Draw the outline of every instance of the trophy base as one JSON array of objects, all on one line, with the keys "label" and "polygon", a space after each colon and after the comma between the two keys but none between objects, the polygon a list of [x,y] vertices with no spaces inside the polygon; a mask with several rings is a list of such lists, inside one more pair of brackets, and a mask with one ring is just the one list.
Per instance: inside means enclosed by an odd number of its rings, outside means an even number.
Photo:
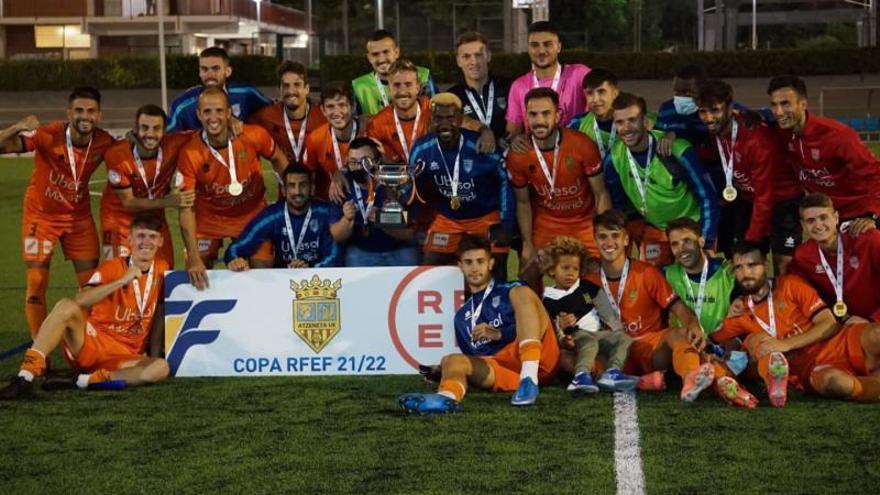
[{"label": "trophy base", "polygon": [[403,212],[395,211],[382,211],[380,210],[377,215],[377,225],[388,228],[405,228],[407,225],[406,219]]}]

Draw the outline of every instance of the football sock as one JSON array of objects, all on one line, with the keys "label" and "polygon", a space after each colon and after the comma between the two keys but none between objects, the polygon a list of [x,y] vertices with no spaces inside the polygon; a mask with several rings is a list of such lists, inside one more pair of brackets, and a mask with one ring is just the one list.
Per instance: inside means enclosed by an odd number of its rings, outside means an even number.
[{"label": "football sock", "polygon": [[99,369],[90,374],[81,374],[77,380],[77,387],[83,389],[88,388],[89,385],[111,380],[111,372],[104,369]]},{"label": "football sock", "polygon": [[46,367],[46,356],[38,350],[29,347],[25,353],[18,376],[25,378],[28,381],[32,381],[36,377],[44,374]]},{"label": "football sock", "polygon": [[728,376],[734,376],[728,370],[726,366],[716,362],[711,362],[714,369],[715,375],[714,375],[716,380],[723,377]]},{"label": "football sock", "polygon": [[680,377],[685,378],[691,372],[700,368],[700,358],[696,349],[688,341],[681,341],[674,344],[672,360],[674,370]]},{"label": "football sock", "polygon": [[531,378],[534,383],[538,384],[538,375],[539,361],[541,356],[542,348],[541,342],[535,339],[526,339],[519,342],[519,356],[522,364],[520,376],[520,379]]},{"label": "football sock", "polygon": [[26,268],[26,295],[25,314],[32,338],[36,336],[37,332],[46,316],[46,295],[49,279],[49,274],[47,269],[43,268]]},{"label": "football sock", "polygon": [[854,377],[853,384],[853,389],[850,395],[850,399],[855,401],[864,402],[875,401],[880,400],[880,378],[872,377]]},{"label": "football sock", "polygon": [[438,389],[438,394],[451,398],[458,402],[462,401],[466,392],[466,387],[458,380],[447,379],[440,382]]},{"label": "football sock", "polygon": [[84,287],[88,282],[92,276],[95,270],[91,269],[89,270],[84,270],[76,273],[78,283],[80,287]]}]

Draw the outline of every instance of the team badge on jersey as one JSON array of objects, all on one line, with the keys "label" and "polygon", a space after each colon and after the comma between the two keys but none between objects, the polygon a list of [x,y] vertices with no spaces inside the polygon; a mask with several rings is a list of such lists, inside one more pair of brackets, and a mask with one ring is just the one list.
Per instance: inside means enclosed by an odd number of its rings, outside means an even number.
[{"label": "team badge on jersey", "polygon": [[474,164],[472,159],[463,159],[462,161],[462,165],[466,173],[471,173]]},{"label": "team badge on jersey", "polygon": [[241,114],[241,107],[239,103],[236,103],[231,106],[231,110],[234,116],[238,118],[240,118]]},{"label": "team badge on jersey", "polygon": [[507,98],[505,97],[497,97],[496,100],[498,106],[501,110],[505,110],[507,107]]},{"label": "team badge on jersey", "polygon": [[318,232],[320,228],[320,224],[318,220],[314,219],[312,220],[311,220],[309,224],[309,228],[313,233],[317,233]]},{"label": "team badge on jersey", "polygon": [[820,151],[818,148],[815,148],[811,149],[811,156],[814,161],[818,161],[820,158]]},{"label": "team badge on jersey", "polygon": [[501,300],[500,296],[494,296],[491,302],[492,307],[497,309],[500,304],[500,300]]},{"label": "team badge on jersey", "polygon": [[310,280],[303,280],[299,283],[291,279],[290,286],[295,295],[293,303],[293,332],[298,336],[316,353],[320,353],[326,346],[341,330],[340,303],[337,295],[342,286],[341,278],[332,283],[330,279],[322,280],[315,274]]}]

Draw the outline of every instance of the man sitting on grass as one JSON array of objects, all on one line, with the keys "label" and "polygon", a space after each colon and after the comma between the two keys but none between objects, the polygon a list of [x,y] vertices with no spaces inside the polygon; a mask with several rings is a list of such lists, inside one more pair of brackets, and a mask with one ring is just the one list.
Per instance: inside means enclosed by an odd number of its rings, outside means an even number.
[{"label": "man sitting on grass", "polygon": [[149,336],[153,336],[153,349],[157,351],[162,332],[152,332],[154,322],[161,326],[164,272],[169,269],[166,261],[154,258],[163,243],[161,218],[142,213],[132,219],[129,242],[131,249],[131,257],[116,257],[102,263],[83,289],[73,298],[62,298],[41,325],[31,348],[27,350],[19,372],[0,393],[0,400],[12,400],[31,393],[34,379],[46,374],[46,356],[60,345],[73,370],[53,374],[44,381],[43,387],[47,389],[72,388],[100,388],[112,381],[116,386],[148,384],[165,380],[169,374],[169,367],[164,359],[144,355]]},{"label": "man sitting on grass", "polygon": [[463,353],[447,355],[441,361],[441,378],[438,392],[434,394],[411,393],[399,396],[399,405],[407,414],[439,414],[458,411],[469,384],[493,391],[515,391],[510,404],[517,406],[533,405],[538,395],[538,385],[553,378],[558,364],[559,350],[550,319],[539,298],[531,289],[519,283],[497,283],[491,276],[494,261],[489,240],[466,234],[460,242],[457,254],[459,267],[462,271],[471,297],[455,314],[454,323],[457,344]]}]

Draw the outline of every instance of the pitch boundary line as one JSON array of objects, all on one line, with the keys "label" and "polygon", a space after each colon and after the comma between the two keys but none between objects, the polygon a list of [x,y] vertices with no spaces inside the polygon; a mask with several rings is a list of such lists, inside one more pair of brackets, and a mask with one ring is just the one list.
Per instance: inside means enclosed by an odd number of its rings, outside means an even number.
[{"label": "pitch boundary line", "polygon": [[615,475],[618,495],[641,495],[646,493],[642,459],[640,451],[640,437],[637,402],[634,392],[614,393],[614,405],[615,447],[614,451],[615,467]]}]

